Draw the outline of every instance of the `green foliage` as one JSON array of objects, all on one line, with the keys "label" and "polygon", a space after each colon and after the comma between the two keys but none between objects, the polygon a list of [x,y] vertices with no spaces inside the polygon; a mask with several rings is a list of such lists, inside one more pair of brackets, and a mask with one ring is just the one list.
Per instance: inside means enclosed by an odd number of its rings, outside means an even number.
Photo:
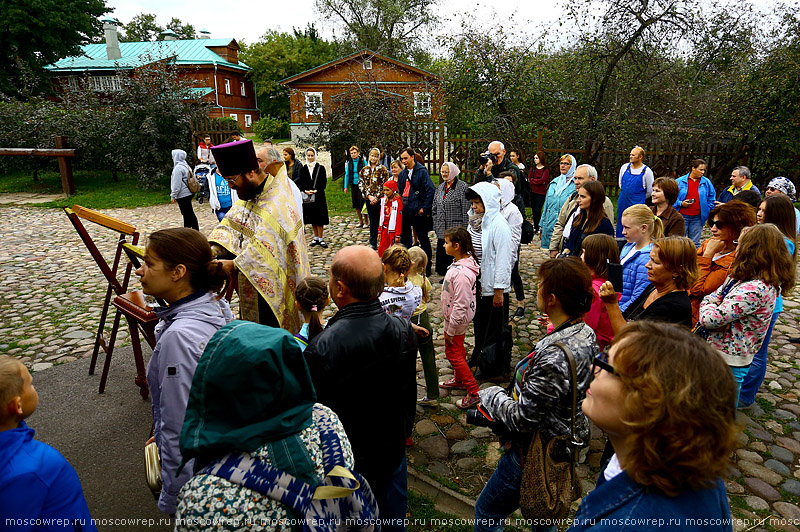
[{"label": "green foliage", "polygon": [[160,179],[170,175],[172,166],[171,149],[180,148],[191,154],[190,123],[192,118],[206,116],[207,106],[190,98],[189,82],[179,78],[166,62],[158,61],[137,69],[135,77],[120,71],[122,91],[100,94],[83,85],[79,90],[65,94],[62,103],[39,100],[27,102],[0,102],[0,145],[12,147],[53,147],[53,135],[66,135],[69,146],[78,150],[74,163],[77,169],[109,169],[112,173],[127,172],[136,175],[142,188],[157,187]]},{"label": "green foliage", "polygon": [[336,43],[328,42],[321,38],[312,23],[304,31],[295,29],[292,34],[270,30],[258,42],[251,44],[241,42],[240,59],[254,70],[248,75],[257,85],[259,109],[262,115],[288,121],[290,117],[289,96],[287,89],[279,84],[281,80],[338,58],[339,52]]},{"label": "green foliage", "polygon": [[9,96],[27,97],[47,90],[46,75],[43,67],[64,57],[80,54],[80,45],[90,42],[92,37],[103,32],[98,18],[109,11],[104,0],[40,0],[33,2],[26,0],[3,0],[0,19],[0,93]]},{"label": "green foliage", "polygon": [[179,19],[174,16],[164,28],[157,22],[155,14],[149,13],[139,13],[132,18],[128,23],[123,26],[124,33],[119,34],[120,41],[127,42],[140,42],[162,40],[160,34],[167,29],[171,30],[176,34],[176,38],[182,40],[188,40],[196,38],[194,25],[184,23]]},{"label": "green foliage", "polygon": [[315,0],[316,9],[327,19],[337,19],[343,27],[344,40],[354,51],[366,48],[390,57],[406,60],[421,50],[420,35],[424,35],[427,29],[436,22],[435,9],[438,0]]},{"label": "green foliage", "polygon": [[270,117],[266,117],[258,120],[252,126],[253,133],[262,141],[288,137],[290,135],[288,122]]}]

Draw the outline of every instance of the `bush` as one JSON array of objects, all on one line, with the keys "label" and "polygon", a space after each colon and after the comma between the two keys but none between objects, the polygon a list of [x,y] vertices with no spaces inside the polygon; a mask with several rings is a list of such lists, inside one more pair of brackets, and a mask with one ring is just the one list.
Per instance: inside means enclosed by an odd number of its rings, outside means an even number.
[{"label": "bush", "polygon": [[268,117],[264,117],[255,122],[252,127],[254,133],[261,141],[270,140],[278,138],[288,138],[290,135],[288,122],[274,118]]}]

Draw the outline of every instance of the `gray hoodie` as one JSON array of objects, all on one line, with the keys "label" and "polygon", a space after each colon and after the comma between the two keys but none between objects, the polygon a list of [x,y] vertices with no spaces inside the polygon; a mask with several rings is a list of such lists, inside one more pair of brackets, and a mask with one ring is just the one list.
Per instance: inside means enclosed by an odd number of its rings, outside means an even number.
[{"label": "gray hoodie", "polygon": [[233,318],[228,302],[223,299],[217,301],[211,293],[204,293],[178,302],[169,307],[154,309],[160,320],[156,328],[156,345],[147,368],[147,379],[151,396],[156,442],[160,451],[163,485],[158,504],[160,511],[173,514],[176,509],[176,498],[181,487],[192,477],[193,463],[188,463],[176,478],[176,472],[181,461],[179,441],[194,372],[207,343],[214,333]]},{"label": "gray hoodie", "polygon": [[192,195],[187,183],[192,171],[191,167],[186,162],[187,153],[184,150],[176,149],[171,152],[174,165],[171,177],[171,191],[170,198],[174,200],[180,199]]}]

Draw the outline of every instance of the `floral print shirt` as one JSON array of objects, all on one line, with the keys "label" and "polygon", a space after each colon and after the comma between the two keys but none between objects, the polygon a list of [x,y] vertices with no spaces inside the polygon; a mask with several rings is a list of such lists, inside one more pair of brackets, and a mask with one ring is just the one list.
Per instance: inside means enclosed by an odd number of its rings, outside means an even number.
[{"label": "floral print shirt", "polygon": [[[265,495],[251,490],[241,485],[213,475],[195,475],[182,488],[179,496],[176,515],[176,532],[225,531],[289,531],[293,529],[290,523],[298,517],[283,504]],[[351,447],[342,425],[335,413],[317,402],[314,406],[312,424],[298,434],[315,466],[315,473],[321,481],[325,476],[323,465],[323,452],[317,424],[323,415],[331,418],[335,426],[335,431],[341,442],[345,463],[348,469],[353,469],[354,460]],[[272,464],[265,445],[251,454],[265,463]]]},{"label": "floral print shirt", "polygon": [[[746,367],[751,363],[755,354],[760,348],[770,323],[779,289],[760,280],[736,281],[728,277],[718,289],[704,298],[699,309],[699,324],[710,332],[708,340],[722,355],[730,367]],[[723,299],[723,293],[728,283],[734,283]]]}]

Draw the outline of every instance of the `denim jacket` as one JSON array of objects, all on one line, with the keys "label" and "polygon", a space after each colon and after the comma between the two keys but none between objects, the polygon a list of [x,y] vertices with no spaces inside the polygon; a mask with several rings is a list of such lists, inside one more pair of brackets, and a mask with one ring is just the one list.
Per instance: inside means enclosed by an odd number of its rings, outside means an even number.
[{"label": "denim jacket", "polygon": [[574,522],[568,532],[576,532],[585,530],[622,532],[633,531],[691,530],[696,531],[732,531],[731,515],[725,488],[721,478],[715,481],[712,488],[694,491],[685,491],[674,497],[669,497],[654,490],[648,490],[636,483],[624,471],[606,482],[603,472],[600,473],[596,488],[584,497],[575,515]]}]

